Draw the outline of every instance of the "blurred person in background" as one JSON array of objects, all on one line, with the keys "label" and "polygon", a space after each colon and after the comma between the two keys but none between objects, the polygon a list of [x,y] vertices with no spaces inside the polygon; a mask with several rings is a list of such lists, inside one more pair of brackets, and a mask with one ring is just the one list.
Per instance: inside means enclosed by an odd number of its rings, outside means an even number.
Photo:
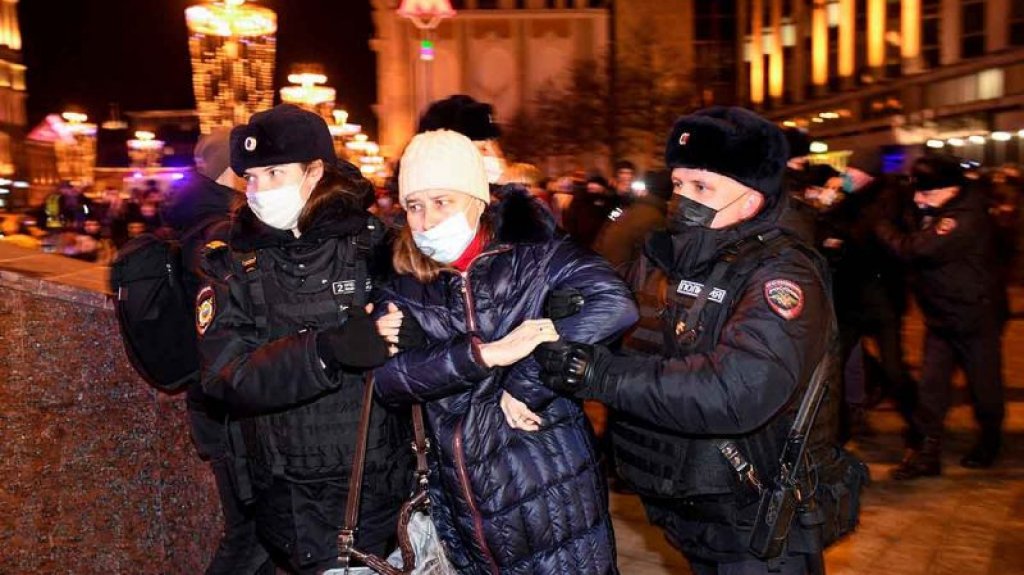
[{"label": "blurred person in background", "polygon": [[917,229],[909,232],[898,230],[889,218],[881,218],[875,222],[875,233],[885,247],[914,271],[916,297],[924,316],[926,329],[922,377],[917,388],[917,403],[913,416],[915,430],[922,438],[918,445],[912,445],[904,459],[890,474],[895,480],[940,475],[944,420],[951,402],[953,371],[958,366],[964,370],[980,430],[975,444],[961,460],[961,465],[970,468],[987,468],[994,464],[1002,446],[1002,428],[1005,410],[1002,374],[1002,329],[1005,318],[998,273],[992,264],[995,259],[993,229],[982,194],[966,178],[959,160],[948,156],[935,155],[918,159],[912,167],[912,179],[919,220]]}]

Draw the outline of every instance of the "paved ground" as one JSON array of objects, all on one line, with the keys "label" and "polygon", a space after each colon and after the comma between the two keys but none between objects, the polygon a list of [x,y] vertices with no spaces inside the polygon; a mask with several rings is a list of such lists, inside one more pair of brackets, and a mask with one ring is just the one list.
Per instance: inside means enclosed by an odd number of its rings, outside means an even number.
[{"label": "paved ground", "polygon": [[[866,493],[861,527],[854,536],[830,549],[826,556],[829,575],[879,574],[896,575],[951,574],[1007,575],[1024,574],[1024,391],[1024,318],[1011,322],[1004,340],[1004,370],[1007,386],[1008,412],[1005,454],[996,468],[985,472],[962,469],[957,462],[973,440],[974,425],[965,390],[947,421],[948,434],[944,476],[904,484],[888,480],[888,471],[901,456],[900,424],[897,415],[885,404],[870,417],[877,434],[851,445],[870,465],[873,482]],[[634,497],[615,495],[612,502],[622,575],[688,574],[685,562],[644,519],[642,508]],[[919,318],[911,316],[906,323],[904,344],[909,362],[916,371],[920,364],[920,344],[923,328]],[[1016,310],[1024,309],[1024,290],[1017,290],[1013,297]]]}]

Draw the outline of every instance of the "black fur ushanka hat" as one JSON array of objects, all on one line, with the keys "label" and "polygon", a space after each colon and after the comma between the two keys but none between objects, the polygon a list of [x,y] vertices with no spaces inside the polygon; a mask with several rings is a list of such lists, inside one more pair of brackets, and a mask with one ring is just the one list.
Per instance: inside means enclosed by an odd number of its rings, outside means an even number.
[{"label": "black fur ushanka hat", "polygon": [[783,131],[775,124],[746,109],[735,107],[712,107],[680,118],[672,128],[666,145],[665,160],[668,168],[689,168],[705,170],[725,176],[762,193],[768,199],[773,200],[782,194],[782,182],[789,156],[788,143]]}]

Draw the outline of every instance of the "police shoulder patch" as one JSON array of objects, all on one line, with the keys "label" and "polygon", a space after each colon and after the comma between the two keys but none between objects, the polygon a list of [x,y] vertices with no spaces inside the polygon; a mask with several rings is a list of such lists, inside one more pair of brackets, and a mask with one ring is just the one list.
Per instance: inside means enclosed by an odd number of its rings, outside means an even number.
[{"label": "police shoulder patch", "polygon": [[199,291],[196,301],[196,325],[199,335],[204,335],[206,331],[214,319],[216,311],[215,290],[210,286],[205,286]]},{"label": "police shoulder patch", "polygon": [[804,296],[800,287],[793,281],[781,279],[773,279],[764,284],[764,295],[768,304],[775,313],[787,320],[795,319],[801,315],[804,305]]},{"label": "police shoulder patch", "polygon": [[953,231],[957,226],[956,219],[946,217],[945,218],[941,218],[935,226],[936,234],[941,236],[946,235]]}]

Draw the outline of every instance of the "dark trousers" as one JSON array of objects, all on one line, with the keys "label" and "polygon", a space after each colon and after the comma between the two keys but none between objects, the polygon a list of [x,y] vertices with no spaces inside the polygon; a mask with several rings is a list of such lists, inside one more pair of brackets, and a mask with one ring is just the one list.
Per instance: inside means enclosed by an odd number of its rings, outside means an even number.
[{"label": "dark trousers", "polygon": [[924,347],[923,373],[918,389],[918,406],[915,412],[915,422],[918,428],[925,436],[938,438],[942,435],[944,419],[951,403],[953,371],[957,366],[961,367],[965,374],[976,418],[985,439],[1000,440],[1005,410],[1002,375],[1001,332],[997,327],[970,334],[946,334],[927,329]]},{"label": "dark trousers", "polygon": [[[879,351],[879,362],[882,377],[881,386],[885,394],[892,398],[897,410],[909,427],[913,427],[913,418],[916,406],[916,384],[905,368],[901,334],[902,328],[902,318],[893,314],[869,320],[843,322],[840,326],[840,355],[845,373],[851,354],[864,353],[862,346],[857,346],[865,336],[874,339]],[[864,403],[868,395],[867,384],[869,370],[865,360],[860,377],[852,380],[843,377],[844,397],[847,405],[859,405]]]},{"label": "dark trousers", "polygon": [[779,559],[777,566],[767,562],[754,559],[729,563],[715,563],[690,560],[689,564],[693,575],[816,575],[824,573],[822,554],[814,556],[799,554],[793,554]]},{"label": "dark trousers", "polygon": [[209,462],[215,477],[224,522],[223,529],[216,552],[206,571],[206,575],[236,575],[273,574],[273,567],[268,553],[258,539],[251,511],[238,496],[234,474],[234,462],[228,444],[225,425],[219,414],[209,412],[201,408],[189,410],[193,441],[201,457]]}]

